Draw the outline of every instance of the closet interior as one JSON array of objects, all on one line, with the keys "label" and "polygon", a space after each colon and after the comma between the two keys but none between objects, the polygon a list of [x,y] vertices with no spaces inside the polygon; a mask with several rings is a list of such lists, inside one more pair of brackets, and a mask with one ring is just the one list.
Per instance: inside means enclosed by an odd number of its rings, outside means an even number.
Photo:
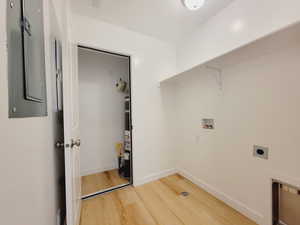
[{"label": "closet interior", "polygon": [[78,46],[79,105],[80,134],[82,138],[81,153],[80,153],[82,184],[82,197],[85,198],[108,191],[126,186],[132,183],[132,157],[131,150],[132,146],[131,123],[131,106],[130,83],[130,57],[114,53],[102,51],[86,47]]}]

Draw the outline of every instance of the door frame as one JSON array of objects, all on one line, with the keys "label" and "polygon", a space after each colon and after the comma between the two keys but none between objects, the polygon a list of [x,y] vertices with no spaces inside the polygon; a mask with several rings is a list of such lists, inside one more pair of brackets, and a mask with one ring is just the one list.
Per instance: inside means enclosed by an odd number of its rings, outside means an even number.
[{"label": "door frame", "polygon": [[110,192],[127,187],[133,185],[133,157],[133,141],[132,143],[133,138],[133,134],[132,129],[133,131],[132,120],[132,57],[130,54],[118,53],[110,50],[97,48],[89,46],[85,44],[79,43],[77,43],[77,48],[80,49],[84,49],[115,56],[119,56],[128,58],[129,60],[129,75],[128,73],[129,79],[129,94],[130,102],[129,100],[130,108],[130,134],[131,148],[130,161],[130,165],[131,175],[129,183],[124,185],[118,185],[112,188],[102,190],[98,192],[92,193],[88,195],[82,197],[82,200],[88,199],[96,196],[102,194]]}]

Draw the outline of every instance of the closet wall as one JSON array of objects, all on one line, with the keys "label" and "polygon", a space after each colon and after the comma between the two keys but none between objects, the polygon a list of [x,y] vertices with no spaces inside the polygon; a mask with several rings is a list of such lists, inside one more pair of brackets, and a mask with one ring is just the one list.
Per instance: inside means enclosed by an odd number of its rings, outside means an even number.
[{"label": "closet wall", "polygon": [[124,98],[127,94],[119,92],[114,85],[120,78],[128,82],[129,64],[129,59],[101,53],[89,50],[79,49],[78,65],[79,67],[79,98],[80,120],[80,128],[82,143],[80,155],[81,159],[81,175],[91,174],[113,169],[118,167],[117,160],[117,154],[115,150],[115,144],[119,142],[123,143],[124,131]]},{"label": "closet wall", "polygon": [[[274,178],[299,185],[300,134],[299,130],[300,120],[300,93],[299,89],[300,79],[300,29],[299,25],[259,41],[213,61],[208,64],[222,69],[223,82],[222,86],[216,79],[219,72],[206,68],[205,66],[199,67],[183,75],[173,85],[177,108],[176,124],[177,122],[181,138],[177,137],[178,142],[177,163],[178,169],[194,181],[253,219],[260,224],[267,225],[271,224],[271,179]],[[253,157],[253,148],[254,144],[269,147],[269,160],[264,160]],[[203,118],[215,118],[215,130],[202,129],[201,122]]]}]

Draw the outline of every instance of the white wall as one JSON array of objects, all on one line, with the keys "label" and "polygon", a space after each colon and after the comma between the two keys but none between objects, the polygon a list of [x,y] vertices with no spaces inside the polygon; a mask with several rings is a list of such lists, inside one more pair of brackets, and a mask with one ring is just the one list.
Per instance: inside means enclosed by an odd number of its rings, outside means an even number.
[{"label": "white wall", "polygon": [[[207,64],[223,68],[223,90],[221,91],[216,81],[216,72],[200,67],[194,69],[175,80],[175,84],[170,84],[174,89],[177,108],[177,114],[175,122],[179,124],[178,128],[181,136],[178,142],[178,156],[177,165],[179,170],[210,191],[262,225],[271,225],[271,178],[276,178],[300,186],[299,170],[300,166],[299,162],[300,154],[299,148],[300,142],[299,128],[300,124],[300,93],[299,89],[300,79],[299,75],[300,71],[299,61],[300,57],[300,29],[299,25],[283,32],[267,38],[213,61]],[[270,147],[269,161],[262,160],[253,157],[253,144]],[[201,118],[214,118],[216,123],[216,130],[205,130],[201,128]]]},{"label": "white wall", "polygon": [[124,132],[125,128],[124,99],[127,94],[117,91],[115,84],[120,78],[128,82],[129,74],[129,59],[100,53],[93,51],[79,49],[78,65],[79,69],[79,99],[80,121],[80,131],[82,143],[80,152],[81,166],[81,175],[91,174],[108,170],[118,168],[117,154],[115,148],[117,142],[123,143]]},{"label": "white wall", "polygon": [[192,33],[187,35],[178,46],[178,65],[177,72],[173,74],[165,74],[159,79],[163,80],[181,73],[210,60],[247,44],[290,25],[300,21],[300,16],[299,12],[300,8],[300,1],[296,0],[264,0],[254,1],[236,0],[212,18],[205,23],[199,26],[199,28]]},{"label": "white wall", "polygon": [[72,23],[72,36],[75,42],[80,42],[81,44],[98,48],[131,55],[132,59],[132,104],[133,126],[133,175],[135,184],[140,184],[152,178],[168,172],[174,167],[172,149],[167,130],[168,128],[165,119],[165,113],[158,83],[157,81],[162,74],[175,73],[176,56],[175,47],[166,43],[125,29],[85,17],[73,14]]},{"label": "white wall", "polygon": [[52,100],[51,65],[50,40],[51,34],[57,25],[57,22],[54,16],[52,1],[44,1],[45,17],[46,74],[48,103],[48,110],[49,114],[47,117],[16,119],[8,119],[8,86],[6,36],[6,1],[0,1],[0,102],[0,122],[1,126],[0,131],[1,148],[0,167],[0,175],[1,179],[0,196],[1,201],[0,208],[0,216],[3,224],[17,225],[21,224],[42,225],[56,225],[56,215],[59,205],[59,194],[58,184],[61,171],[59,171],[59,155],[54,147],[56,133],[55,132],[54,110],[52,106]]}]

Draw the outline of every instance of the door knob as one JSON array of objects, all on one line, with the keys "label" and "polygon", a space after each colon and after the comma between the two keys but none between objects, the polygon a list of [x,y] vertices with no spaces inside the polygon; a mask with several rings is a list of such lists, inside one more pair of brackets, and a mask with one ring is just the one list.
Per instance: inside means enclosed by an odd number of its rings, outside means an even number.
[{"label": "door knob", "polygon": [[71,143],[71,147],[78,146],[76,147],[80,147],[81,143],[81,140],[79,139],[76,140],[72,139]]},{"label": "door knob", "polygon": [[58,143],[57,141],[55,145],[56,147],[57,148],[64,148],[64,142],[63,142],[58,141]]}]

